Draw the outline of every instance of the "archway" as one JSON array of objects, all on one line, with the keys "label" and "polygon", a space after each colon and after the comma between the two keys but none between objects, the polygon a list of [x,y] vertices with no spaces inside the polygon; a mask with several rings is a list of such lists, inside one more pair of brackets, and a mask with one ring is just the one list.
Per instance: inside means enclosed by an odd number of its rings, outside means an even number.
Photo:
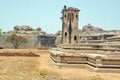
[{"label": "archway", "polygon": [[67,32],[65,32],[65,36],[67,36]]},{"label": "archway", "polygon": [[77,39],[77,37],[75,35],[74,38],[75,42]]}]

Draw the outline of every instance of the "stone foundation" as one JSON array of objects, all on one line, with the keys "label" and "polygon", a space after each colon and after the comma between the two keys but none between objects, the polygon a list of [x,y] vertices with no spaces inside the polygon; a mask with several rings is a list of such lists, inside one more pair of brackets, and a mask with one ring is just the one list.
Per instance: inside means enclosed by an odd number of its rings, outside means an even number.
[{"label": "stone foundation", "polygon": [[[49,51],[51,51],[51,57],[50,57],[52,61],[55,65],[55,66],[62,67],[76,67],[87,68],[95,71],[102,72],[120,72],[120,56],[119,52],[115,53],[117,52],[108,51],[110,52],[106,51],[101,50],[103,49],[99,50],[95,49],[91,51],[87,48],[87,50],[83,50],[77,49],[75,49],[79,47],[74,47],[74,50],[72,46],[68,47],[67,45],[66,49],[64,45],[64,47],[58,48],[53,48]],[[88,52],[86,51],[88,50]]]}]

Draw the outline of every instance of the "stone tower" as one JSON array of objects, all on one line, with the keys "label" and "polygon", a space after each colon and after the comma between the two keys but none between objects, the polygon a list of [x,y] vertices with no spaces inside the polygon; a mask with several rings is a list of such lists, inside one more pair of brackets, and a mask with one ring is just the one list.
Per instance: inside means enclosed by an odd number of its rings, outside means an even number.
[{"label": "stone tower", "polygon": [[62,18],[61,16],[62,24],[62,44],[74,44],[78,43],[79,36],[78,31],[78,27],[79,13],[80,10],[76,8],[70,7],[67,8],[65,5],[62,11]]}]

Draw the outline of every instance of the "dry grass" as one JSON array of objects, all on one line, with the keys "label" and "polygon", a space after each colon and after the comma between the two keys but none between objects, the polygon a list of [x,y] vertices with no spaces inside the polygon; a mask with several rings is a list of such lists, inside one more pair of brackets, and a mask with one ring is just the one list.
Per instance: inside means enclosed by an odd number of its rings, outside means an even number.
[{"label": "dry grass", "polygon": [[34,57],[30,58],[32,57],[0,57],[0,63],[1,61],[0,66],[0,80],[31,80],[35,78],[36,77],[32,75],[32,72],[37,69],[37,67],[38,65],[34,63],[37,63],[36,60],[38,58]]},{"label": "dry grass", "polygon": [[[100,80],[98,79],[107,80],[119,80],[120,78],[120,73],[99,73],[87,70],[88,69],[72,68],[55,68],[49,59],[50,55],[48,50],[44,50],[28,49],[16,49],[18,50],[12,49],[13,50],[9,49],[4,49],[0,51],[5,52],[3,51],[8,52],[34,52],[36,54],[41,55],[38,57],[4,57],[0,56],[0,80]],[[95,76],[98,75],[100,76]],[[95,78],[97,79],[94,79]]]}]

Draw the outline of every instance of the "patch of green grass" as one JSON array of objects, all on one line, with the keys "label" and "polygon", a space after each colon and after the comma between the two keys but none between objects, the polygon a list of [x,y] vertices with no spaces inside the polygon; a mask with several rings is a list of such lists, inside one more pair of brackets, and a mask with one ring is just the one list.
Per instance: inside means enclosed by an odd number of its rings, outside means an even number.
[{"label": "patch of green grass", "polygon": [[47,75],[48,74],[48,70],[44,69],[39,69],[41,70],[38,70],[34,73],[32,74],[37,75]]},{"label": "patch of green grass", "polygon": [[39,75],[47,75],[48,73],[49,72],[45,69],[41,69],[40,71],[39,69]]},{"label": "patch of green grass", "polygon": [[95,76],[94,76],[90,79],[93,80],[104,80],[100,77],[102,76],[97,75]]},{"label": "patch of green grass", "polygon": [[60,75],[58,73],[51,71],[50,71],[46,69],[42,69],[38,70],[32,74],[35,76],[36,76],[40,78],[40,80],[65,80],[63,79],[62,79]]}]

